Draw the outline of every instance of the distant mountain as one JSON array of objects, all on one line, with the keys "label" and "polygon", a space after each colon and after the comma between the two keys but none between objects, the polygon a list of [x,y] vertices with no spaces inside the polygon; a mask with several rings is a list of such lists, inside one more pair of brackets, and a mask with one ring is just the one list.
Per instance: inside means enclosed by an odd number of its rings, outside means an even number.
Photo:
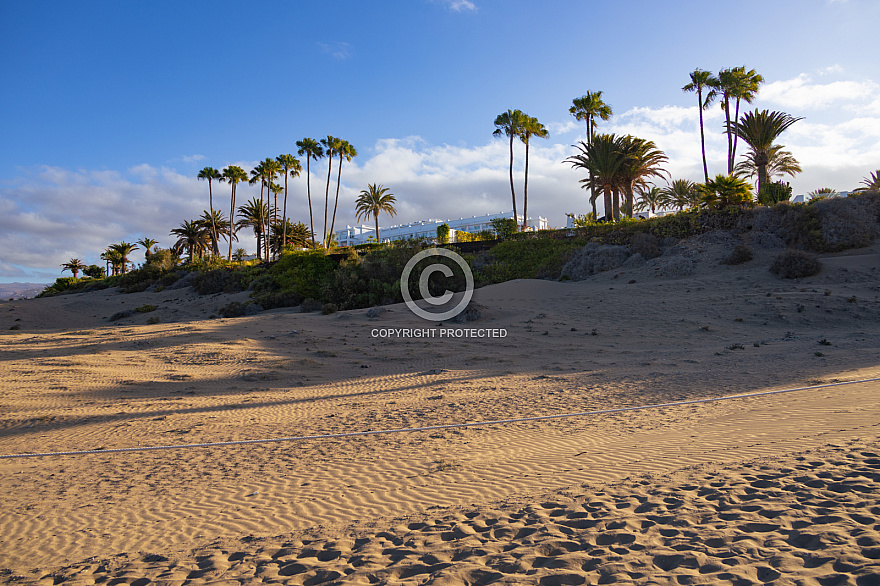
[{"label": "distant mountain", "polygon": [[33,298],[49,285],[48,284],[30,283],[15,283],[0,283],[0,300],[6,300],[12,298],[20,299],[21,298]]}]

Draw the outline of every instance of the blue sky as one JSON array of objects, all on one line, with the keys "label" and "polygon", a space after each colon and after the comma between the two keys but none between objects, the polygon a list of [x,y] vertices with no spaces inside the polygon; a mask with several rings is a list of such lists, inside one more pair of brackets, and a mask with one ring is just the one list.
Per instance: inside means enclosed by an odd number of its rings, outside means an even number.
[{"label": "blue sky", "polygon": [[[460,0],[309,3],[305,2],[0,2],[0,70],[5,88],[0,94],[0,281],[49,281],[61,274],[59,264],[74,256],[92,263],[109,243],[150,236],[170,246],[169,230],[207,208],[207,186],[193,178],[202,166],[253,165],[262,158],[295,151],[295,140],[332,134],[349,140],[360,154],[344,171],[338,224],[355,223],[353,198],[370,182],[384,183],[399,199],[397,222],[510,210],[506,145],[491,136],[495,116],[509,108],[522,109],[548,126],[552,136],[533,147],[530,171],[530,211],[563,226],[566,212],[586,212],[588,204],[577,184],[579,175],[561,162],[584,133],[567,112],[573,98],[600,89],[616,114],[602,130],[633,133],[654,140],[669,156],[673,176],[700,179],[696,97],[681,91],[690,71],[747,65],[767,79],[754,106],[804,116],[781,140],[801,162],[805,172],[791,182],[798,193],[825,186],[849,190],[880,165],[880,72],[874,55],[880,4],[874,0],[762,2],[548,2]],[[719,108],[706,112],[711,173],[721,172],[725,155]],[[292,219],[307,219],[304,178],[291,186]],[[312,190],[323,192],[326,162],[313,169]],[[223,201],[227,191],[221,186],[214,197]],[[254,196],[245,188],[238,199]]]}]

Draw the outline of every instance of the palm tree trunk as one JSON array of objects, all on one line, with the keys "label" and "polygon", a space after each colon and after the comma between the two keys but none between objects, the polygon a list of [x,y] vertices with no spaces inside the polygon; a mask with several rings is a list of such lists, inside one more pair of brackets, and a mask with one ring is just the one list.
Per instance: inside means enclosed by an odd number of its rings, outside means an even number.
[{"label": "palm tree trunk", "polygon": [[[728,174],[731,174],[735,165],[735,158],[737,146],[738,136],[735,132],[733,135],[733,146],[729,166],[729,170]],[[740,102],[740,98],[736,98],[736,103],[734,123],[738,122],[738,115]]]},{"label": "palm tree trunk", "polygon": [[523,214],[524,214],[522,226],[522,231],[525,231],[527,226],[527,201],[528,179],[529,157],[529,142],[527,137],[525,144],[526,149],[525,152],[525,159],[524,182],[524,197]]},{"label": "palm tree trunk", "polygon": [[324,238],[323,240],[325,249],[329,247],[329,235],[327,231],[328,223],[327,224],[328,217],[329,195],[329,189],[332,166],[332,161],[333,157],[332,152],[328,154],[328,173],[325,194],[325,198],[324,231]]},{"label": "palm tree trunk", "polygon": [[211,215],[212,225],[212,230],[213,246],[212,248],[213,254],[219,256],[219,250],[218,237],[215,220],[213,207],[212,186],[212,181],[210,177],[208,178],[209,188],[209,206]]},{"label": "palm tree trunk", "polygon": [[515,223],[518,223],[518,218],[516,210],[516,205],[514,185],[513,176],[513,165],[514,161],[513,154],[513,148],[514,136],[511,132],[510,141],[510,163],[509,170],[510,184],[512,196],[512,202],[513,216]]},{"label": "palm tree trunk", "polygon": [[335,217],[337,212],[339,195],[340,188],[341,182],[341,170],[343,159],[343,151],[340,151],[340,161],[338,169],[337,182],[337,187],[334,208],[329,235],[328,238],[328,242],[332,240],[332,236],[335,225]]},{"label": "palm tree trunk", "polygon": [[379,237],[379,231],[378,214],[378,210],[374,215],[375,219],[376,235],[376,240],[377,244],[380,242]]},{"label": "palm tree trunk", "polygon": [[766,164],[759,164],[758,167],[758,194],[760,194],[762,189],[768,182],[768,180]]},{"label": "palm tree trunk", "polygon": [[285,191],[282,217],[282,229],[283,233],[282,238],[282,249],[286,246],[287,228],[286,220],[287,220],[286,210],[286,206],[288,191],[288,174],[285,169]]},{"label": "palm tree trunk", "polygon": [[612,193],[610,184],[603,184],[604,204],[604,217],[606,221],[611,221],[613,218],[613,212]]},{"label": "palm tree trunk", "polygon": [[231,207],[229,225],[229,247],[228,258],[227,260],[231,262],[232,244],[233,240],[234,220],[234,214],[235,194],[236,186],[233,182],[231,190]]},{"label": "palm tree trunk", "polygon": [[731,154],[733,149],[733,145],[731,132],[729,110],[729,98],[725,97],[722,106],[725,112],[726,124],[726,130],[728,146],[728,174],[731,174],[733,170],[732,165],[732,158]]},{"label": "palm tree trunk", "polygon": [[703,111],[703,105],[700,88],[698,88],[698,104],[700,124],[702,158],[704,171],[704,176],[705,182],[708,182],[708,175],[705,146]]},{"label": "palm tree trunk", "polygon": [[309,207],[310,223],[310,229],[312,233],[312,248],[316,247],[314,227],[312,203],[310,193],[310,162],[311,156],[306,152],[307,168],[307,194]]},{"label": "palm tree trunk", "polygon": [[612,197],[613,215],[613,219],[617,222],[620,218],[620,205],[619,188],[612,186]]}]

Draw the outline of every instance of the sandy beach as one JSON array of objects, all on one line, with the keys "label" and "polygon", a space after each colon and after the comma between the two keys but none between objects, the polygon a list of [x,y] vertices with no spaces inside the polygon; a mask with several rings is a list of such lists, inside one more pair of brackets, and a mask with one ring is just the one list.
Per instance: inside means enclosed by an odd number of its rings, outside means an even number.
[{"label": "sandy beach", "polygon": [[[265,444],[0,460],[0,581],[7,583],[73,584],[601,584],[879,584],[880,572],[880,381],[820,386],[880,377],[880,246],[821,256],[823,272],[800,280],[781,280],[767,270],[775,250],[757,250],[755,260],[736,266],[719,265],[720,249],[708,240],[683,244],[679,253],[695,266],[688,276],[669,276],[657,260],[574,282],[517,280],[476,290],[480,320],[441,327],[504,329],[505,338],[465,339],[374,337],[377,328],[440,328],[415,316],[401,303],[370,319],[364,309],[325,315],[282,309],[235,319],[212,318],[222,306],[247,294],[198,297],[190,288],[123,295],[116,290],[0,303],[0,455],[203,443],[419,427],[592,411],[819,386],[790,393],[598,415],[465,428]],[[159,309],[111,322],[110,315],[147,304]]]}]

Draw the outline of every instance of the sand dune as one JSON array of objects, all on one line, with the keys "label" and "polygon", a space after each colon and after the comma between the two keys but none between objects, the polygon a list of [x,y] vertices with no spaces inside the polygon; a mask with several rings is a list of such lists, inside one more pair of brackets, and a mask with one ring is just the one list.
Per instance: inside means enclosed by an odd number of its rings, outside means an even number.
[{"label": "sand dune", "polygon": [[[319,583],[484,584],[687,583],[870,584],[880,582],[877,493],[880,470],[880,385],[873,382],[744,399],[558,420],[352,438],[167,451],[0,460],[3,501],[0,511],[0,579],[12,583]],[[514,281],[476,291],[483,318],[457,327],[505,328],[505,339],[374,338],[373,328],[434,328],[398,305],[375,319],[360,310],[326,316],[279,310],[238,319],[208,319],[230,296],[199,297],[185,290],[122,295],[115,291],[0,303],[0,454],[184,444],[438,425],[605,409],[880,377],[880,251],[878,247],[823,257],[824,272],[799,282],[779,280],[768,272],[769,252],[740,267],[719,266],[711,245],[690,245],[694,274],[673,279],[651,265],[615,271],[580,282]],[[150,302],[158,311],[109,323],[111,314]]]}]

